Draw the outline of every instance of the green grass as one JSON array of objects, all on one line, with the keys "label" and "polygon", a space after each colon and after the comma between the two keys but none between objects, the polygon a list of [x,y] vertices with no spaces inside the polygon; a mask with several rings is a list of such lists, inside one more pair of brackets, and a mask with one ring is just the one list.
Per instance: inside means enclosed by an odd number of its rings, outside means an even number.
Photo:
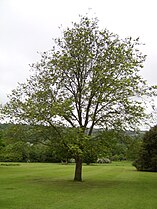
[{"label": "green grass", "polygon": [[122,162],[120,163],[114,163],[107,165],[103,165],[83,166],[83,182],[73,182],[74,165],[47,164],[35,163],[16,164],[16,165],[11,164],[8,166],[0,163],[0,209],[155,209],[157,202],[157,173],[137,172],[134,167],[131,166],[131,163]]}]

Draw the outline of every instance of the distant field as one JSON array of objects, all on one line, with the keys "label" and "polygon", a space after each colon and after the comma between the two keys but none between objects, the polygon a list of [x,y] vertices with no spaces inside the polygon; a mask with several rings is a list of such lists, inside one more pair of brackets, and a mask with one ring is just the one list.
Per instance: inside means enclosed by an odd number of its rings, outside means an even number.
[{"label": "distant field", "polygon": [[114,163],[106,165],[101,165],[83,166],[83,182],[72,182],[74,171],[74,165],[47,164],[35,163],[24,163],[6,166],[6,164],[0,163],[0,209],[153,209],[157,208],[157,173],[137,172],[134,167],[131,166],[131,163],[123,162],[119,163]]}]

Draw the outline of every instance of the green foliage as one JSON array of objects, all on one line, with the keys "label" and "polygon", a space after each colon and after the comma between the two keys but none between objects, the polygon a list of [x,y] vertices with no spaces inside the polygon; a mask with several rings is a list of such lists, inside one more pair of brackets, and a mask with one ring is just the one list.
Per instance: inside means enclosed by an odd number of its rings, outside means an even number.
[{"label": "green foliage", "polygon": [[[32,162],[57,162],[61,160],[58,156],[57,158],[56,152],[50,143],[51,143],[50,139],[54,139],[55,135],[55,131],[53,131],[53,135],[51,128],[38,126],[20,125],[8,124],[3,132],[3,145],[1,149],[0,156],[0,161],[4,161],[9,162],[9,161]],[[49,135],[53,137],[48,137]]]},{"label": "green foliage", "polygon": [[7,145],[5,148],[4,147],[0,155],[0,160],[4,162],[20,162],[24,161],[23,159],[24,155],[23,154],[23,150],[25,147],[23,143],[18,142],[16,143]]},{"label": "green foliage", "polygon": [[142,144],[138,157],[133,164],[137,169],[137,170],[142,171],[153,171],[157,172],[157,126],[155,126],[152,128],[147,132],[146,133],[143,138]]},{"label": "green foliage", "polygon": [[155,93],[153,87],[148,87],[146,83],[139,75],[139,71],[142,67],[146,56],[141,53],[138,49],[139,41],[138,39],[133,40],[132,38],[120,39],[118,35],[111,33],[106,29],[101,31],[98,27],[98,23],[97,19],[90,19],[87,17],[81,17],[80,23],[73,23],[73,27],[63,31],[63,37],[59,38],[55,40],[56,48],[55,47],[50,51],[43,53],[41,61],[36,64],[33,64],[34,74],[25,84],[21,84],[14,90],[10,96],[10,101],[3,110],[6,115],[12,119],[27,123],[42,124],[52,125],[58,123],[67,124],[73,127],[80,127],[85,129],[90,126],[89,133],[92,133],[94,125],[106,127],[125,127],[135,124],[146,115],[144,113],[144,108],[140,99],[137,102],[137,97],[140,98],[146,95],[149,96]]},{"label": "green foliage", "polygon": [[131,140],[129,142],[127,151],[126,155],[126,159],[129,160],[133,160],[137,159],[141,146],[142,142],[142,135],[140,134],[136,135],[138,136],[131,137]]},{"label": "green foliage", "polygon": [[0,149],[3,145],[2,140],[2,131],[0,129]]},{"label": "green foliage", "polygon": [[[82,156],[84,162],[88,164],[97,162],[97,158],[108,158],[113,161],[122,160],[133,160],[137,158],[137,154],[139,150],[141,142],[141,136],[134,133],[125,132],[112,130],[104,131],[100,129],[95,129],[93,135],[91,136],[84,135],[80,129],[68,128],[63,128],[59,127],[57,130],[59,131],[59,138],[56,131],[52,127],[42,126],[19,125],[7,124],[1,131],[0,157],[0,161],[40,162],[58,162],[65,161],[67,162],[71,159],[75,158],[78,154]],[[84,143],[81,148],[80,140],[82,139]]]},{"label": "green foliage", "polygon": [[100,153],[104,153],[105,151],[105,150],[101,141],[102,140],[100,140],[94,136],[91,137],[90,138],[89,136],[88,141],[84,147],[83,162],[84,162],[88,165],[92,163],[94,163],[98,160],[97,159],[100,154]]},{"label": "green foliage", "polygon": [[101,131],[97,133],[96,140],[97,138],[100,142],[101,140],[101,148],[102,150],[100,155],[100,151],[98,157],[103,158],[101,157],[106,157],[112,160],[113,161],[128,160],[132,160],[136,159],[138,152],[140,148],[141,142],[141,134],[136,132],[121,131],[113,130],[108,130],[106,131]]}]

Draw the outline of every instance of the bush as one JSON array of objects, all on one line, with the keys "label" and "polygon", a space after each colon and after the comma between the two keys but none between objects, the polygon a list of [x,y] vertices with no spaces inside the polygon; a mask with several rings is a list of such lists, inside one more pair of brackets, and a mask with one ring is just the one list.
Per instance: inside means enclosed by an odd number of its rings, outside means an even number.
[{"label": "bush", "polygon": [[108,158],[98,158],[97,161],[97,163],[111,163],[111,160]]},{"label": "bush", "polygon": [[157,172],[157,125],[156,125],[147,132],[146,133],[143,138],[142,146],[141,147],[138,158],[133,162],[133,165],[138,169],[136,170],[143,171],[150,171]]}]

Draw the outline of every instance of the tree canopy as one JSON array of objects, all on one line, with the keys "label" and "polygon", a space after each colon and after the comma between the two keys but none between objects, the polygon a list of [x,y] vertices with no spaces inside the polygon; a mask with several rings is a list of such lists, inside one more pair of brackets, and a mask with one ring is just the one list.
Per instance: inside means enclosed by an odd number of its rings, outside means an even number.
[{"label": "tree canopy", "polygon": [[42,54],[41,61],[32,65],[33,75],[28,79],[26,83],[20,85],[14,90],[10,96],[10,100],[3,109],[3,113],[8,116],[11,120],[22,123],[49,126],[55,128],[61,126],[72,127],[71,132],[72,137],[68,140],[64,137],[65,142],[70,149],[74,151],[74,155],[76,162],[76,167],[75,180],[81,180],[82,156],[87,143],[89,143],[94,127],[102,127],[106,129],[120,128],[125,129],[132,127],[145,118],[143,98],[155,95],[155,87],[149,87],[144,79],[140,76],[139,71],[143,67],[146,56],[142,54],[138,48],[140,44],[139,39],[133,39],[130,37],[122,39],[116,34],[110,32],[106,29],[99,29],[97,18],[89,18],[81,15],[79,23],[73,23],[71,27],[64,30],[61,38],[55,39],[54,47],[49,51]]}]

